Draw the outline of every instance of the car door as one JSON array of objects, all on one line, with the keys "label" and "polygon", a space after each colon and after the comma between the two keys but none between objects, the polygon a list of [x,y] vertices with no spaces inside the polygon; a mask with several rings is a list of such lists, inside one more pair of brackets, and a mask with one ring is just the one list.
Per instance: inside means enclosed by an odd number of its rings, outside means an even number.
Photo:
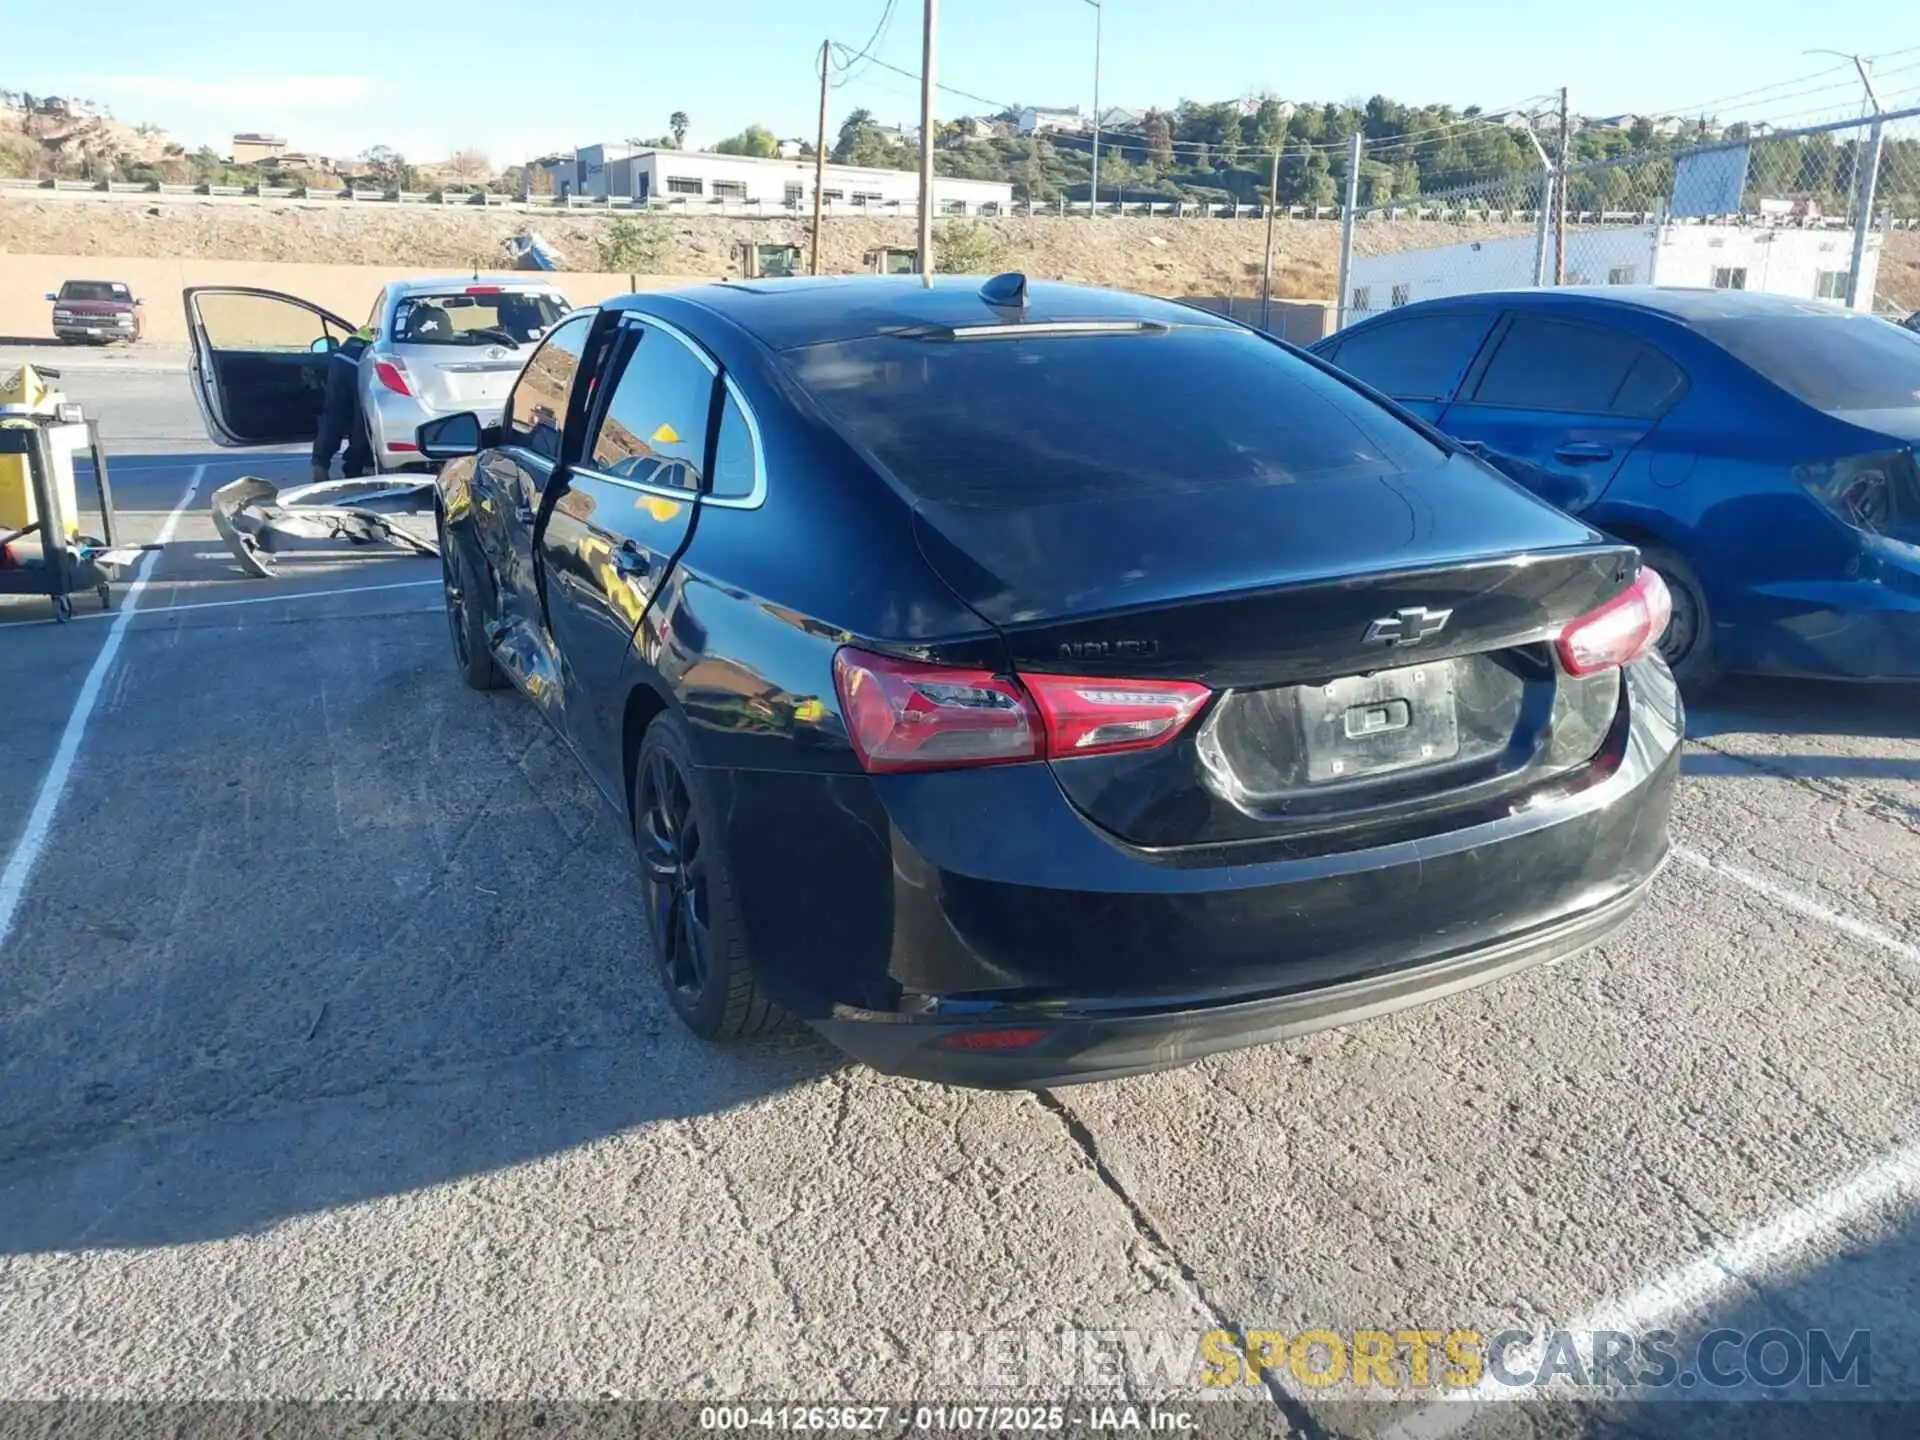
[{"label": "car door", "polygon": [[1636,337],[1606,325],[1519,312],[1510,314],[1441,418],[1441,428],[1458,439],[1483,446],[1490,461],[1553,504],[1578,515],[1600,497],[1632,450],[1686,388],[1685,375],[1675,363]]},{"label": "car door", "polygon": [[210,439],[221,446],[249,446],[313,442],[324,398],[326,369],[332,351],[350,335],[352,326],[338,316],[298,298],[277,292],[239,287],[191,287],[182,292],[191,347],[190,383]]},{"label": "car door", "polygon": [[[597,311],[582,311],[555,328],[530,357],[507,400],[499,446],[482,452],[476,461],[473,485],[479,538],[494,591],[492,611],[505,632],[503,640],[515,649],[503,658],[523,682],[538,677],[529,667],[551,665],[550,644],[535,565],[534,534],[539,509],[562,457],[574,401],[573,393]],[[559,704],[560,689],[551,686],[534,698]]]},{"label": "car door", "polygon": [[1490,307],[1466,307],[1418,312],[1369,322],[1313,347],[1316,353],[1431,423],[1437,423],[1483,343],[1498,313]]},{"label": "car door", "polygon": [[587,440],[577,461],[569,464],[537,541],[546,580],[548,612],[562,666],[568,733],[585,765],[611,797],[619,797],[622,784],[617,680],[635,633],[691,535],[703,478],[710,469],[715,398],[720,385],[719,366],[696,342],[673,326],[650,317],[624,316],[609,356],[608,382],[594,407]]}]

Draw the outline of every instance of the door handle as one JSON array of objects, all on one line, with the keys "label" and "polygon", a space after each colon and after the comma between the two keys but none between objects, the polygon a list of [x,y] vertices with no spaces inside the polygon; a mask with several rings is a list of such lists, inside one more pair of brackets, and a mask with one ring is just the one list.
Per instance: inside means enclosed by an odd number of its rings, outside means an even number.
[{"label": "door handle", "polygon": [[1594,442],[1576,441],[1559,446],[1555,452],[1556,458],[1569,463],[1581,463],[1601,461],[1611,459],[1614,453],[1612,447]]},{"label": "door handle", "polygon": [[650,556],[631,540],[627,540],[618,547],[613,556],[615,567],[622,576],[628,578],[644,578],[650,570],[651,562]]},{"label": "door handle", "polygon": [[536,521],[535,511],[529,506],[524,503],[517,503],[515,509],[515,516],[518,522],[530,526]]}]

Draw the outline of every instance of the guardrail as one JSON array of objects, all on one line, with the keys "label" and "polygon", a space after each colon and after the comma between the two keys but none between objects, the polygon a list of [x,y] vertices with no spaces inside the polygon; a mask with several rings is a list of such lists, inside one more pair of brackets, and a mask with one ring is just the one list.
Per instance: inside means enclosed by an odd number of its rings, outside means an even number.
[{"label": "guardrail", "polygon": [[[30,191],[285,201],[484,207],[531,211],[642,214],[699,218],[811,218],[811,205],[803,202],[721,199],[691,196],[516,196],[484,191],[378,191],[345,187],[193,185],[171,183],[0,178],[0,192]],[[1078,217],[1265,220],[1268,209],[1258,203],[1135,200],[1119,196],[1096,207],[1087,202],[1056,201],[1048,205],[946,202],[939,213],[944,217],[988,218],[1000,215]],[[1411,200],[1405,205],[1363,208],[1356,214],[1362,224],[1386,220],[1425,223],[1469,223],[1534,224],[1535,211]],[[823,208],[828,216],[916,219],[919,207],[911,201],[827,201]],[[1631,226],[1658,224],[1661,217],[1652,211],[1603,211],[1569,216],[1570,223]],[[1846,228],[1844,216],[1801,221],[1755,213],[1713,217],[1718,223]],[[1337,222],[1342,214],[1341,206],[1289,206],[1276,211],[1277,218]],[[1920,230],[1920,214],[1887,218],[1882,222],[1890,230]]]}]

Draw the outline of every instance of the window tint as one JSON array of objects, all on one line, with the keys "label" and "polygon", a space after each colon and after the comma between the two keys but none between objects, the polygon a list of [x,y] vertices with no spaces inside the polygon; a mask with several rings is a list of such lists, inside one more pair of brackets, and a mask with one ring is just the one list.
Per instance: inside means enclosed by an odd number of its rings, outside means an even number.
[{"label": "window tint", "polygon": [[1630,418],[1657,418],[1677,399],[1686,386],[1686,376],[1676,365],[1657,352],[1643,347],[1609,407],[1609,413]]},{"label": "window tint", "polygon": [[715,498],[746,498],[753,490],[756,462],[753,436],[742,410],[730,391],[725,395],[715,455],[710,492]]},{"label": "window tint", "polygon": [[1372,387],[1395,398],[1428,400],[1445,398],[1471,358],[1487,327],[1485,314],[1447,313],[1418,316],[1362,328],[1341,343],[1336,364]]},{"label": "window tint", "polygon": [[687,488],[698,488],[704,460],[714,384],[714,373],[686,344],[667,331],[642,325],[612,394],[591,451],[591,465],[612,475]]},{"label": "window tint", "polygon": [[1645,347],[1624,334],[1591,326],[1563,323],[1522,314],[1514,319],[1482,376],[1474,398],[1478,404],[1594,414],[1607,413]]},{"label": "window tint", "polygon": [[546,459],[558,461],[569,396],[589,332],[591,315],[580,315],[558,326],[527,364],[517,382],[508,406],[509,440]]},{"label": "window tint", "polygon": [[394,343],[422,345],[465,346],[499,345],[506,339],[519,346],[534,342],[565,313],[565,305],[557,295],[512,291],[502,292],[489,286],[478,291],[406,296],[399,301],[394,314]]},{"label": "window tint", "polygon": [[930,502],[996,508],[1208,492],[1222,488],[1348,477],[1357,481],[1439,465],[1444,453],[1382,407],[1266,340],[1238,330],[1183,326],[1164,333],[952,341],[887,336],[805,347],[787,355],[795,375],[846,435],[862,444],[908,489]]},{"label": "window tint", "polygon": [[1804,311],[1732,318],[1705,318],[1696,323],[1699,333],[1781,388],[1808,404],[1824,410],[1904,408],[1920,405],[1920,335],[1873,316],[1808,303]]}]

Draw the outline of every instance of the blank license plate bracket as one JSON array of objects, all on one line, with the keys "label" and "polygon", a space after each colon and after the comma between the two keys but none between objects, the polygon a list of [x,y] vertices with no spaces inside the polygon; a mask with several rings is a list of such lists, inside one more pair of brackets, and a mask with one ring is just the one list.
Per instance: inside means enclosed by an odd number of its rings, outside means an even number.
[{"label": "blank license plate bracket", "polygon": [[1338,784],[1451,760],[1460,752],[1454,669],[1450,660],[1339,679],[1299,690],[1308,783]]}]

